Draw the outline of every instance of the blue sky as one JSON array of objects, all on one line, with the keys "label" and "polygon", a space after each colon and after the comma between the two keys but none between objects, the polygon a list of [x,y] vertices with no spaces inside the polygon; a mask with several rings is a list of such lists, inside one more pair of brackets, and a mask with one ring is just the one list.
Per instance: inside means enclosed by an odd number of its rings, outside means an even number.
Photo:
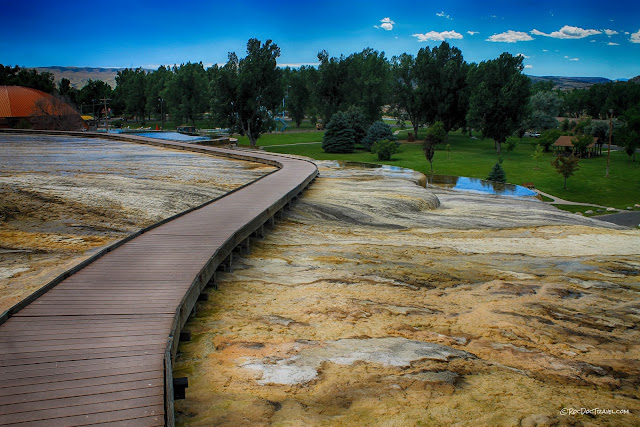
[{"label": "blue sky", "polygon": [[206,65],[226,62],[228,52],[235,51],[242,58],[248,38],[271,39],[281,48],[280,64],[317,64],[317,52],[325,48],[331,56],[347,55],[369,47],[385,52],[388,58],[404,52],[416,54],[421,47],[439,45],[443,39],[460,48],[468,63],[495,58],[505,51],[525,55],[526,73],[533,75],[595,76],[611,78],[629,78],[640,75],[640,2],[636,1],[469,1],[305,1],[176,1],[80,2],[76,1],[56,2],[3,0],[3,24],[0,28],[0,63],[5,65],[40,66],[140,67],[155,68],[159,65],[201,61]]}]

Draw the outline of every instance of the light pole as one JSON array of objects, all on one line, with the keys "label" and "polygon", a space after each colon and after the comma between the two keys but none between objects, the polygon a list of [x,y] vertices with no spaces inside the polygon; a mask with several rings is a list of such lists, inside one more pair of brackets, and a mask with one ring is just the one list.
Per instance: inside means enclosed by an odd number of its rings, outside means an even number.
[{"label": "light pole", "polygon": [[606,177],[610,176],[609,175],[610,152],[612,135],[612,125],[613,109],[609,109],[610,117],[610,122],[609,137],[608,150],[607,159],[606,172],[605,177]]}]

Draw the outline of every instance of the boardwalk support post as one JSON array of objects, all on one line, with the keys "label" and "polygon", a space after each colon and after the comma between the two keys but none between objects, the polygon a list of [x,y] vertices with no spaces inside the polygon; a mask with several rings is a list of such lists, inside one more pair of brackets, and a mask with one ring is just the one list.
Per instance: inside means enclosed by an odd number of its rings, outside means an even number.
[{"label": "boardwalk support post", "polygon": [[219,265],[217,270],[220,271],[232,273],[233,271],[232,263],[233,259],[233,252],[231,252]]},{"label": "boardwalk support post", "polygon": [[218,290],[218,284],[216,276],[216,273],[214,272],[208,281],[206,285],[206,287],[212,286],[214,288],[212,289]]},{"label": "boardwalk support post", "polygon": [[186,398],[186,393],[185,391],[188,386],[188,377],[175,377],[173,378],[174,400],[181,400]]}]

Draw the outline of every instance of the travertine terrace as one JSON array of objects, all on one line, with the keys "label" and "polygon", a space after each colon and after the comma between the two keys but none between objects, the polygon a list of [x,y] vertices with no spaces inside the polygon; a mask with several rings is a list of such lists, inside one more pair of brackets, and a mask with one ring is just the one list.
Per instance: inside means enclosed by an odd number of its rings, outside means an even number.
[{"label": "travertine terrace", "polygon": [[[186,326],[192,333],[192,341],[181,345],[176,374],[189,376],[187,399],[176,403],[177,421],[189,425],[389,425],[627,425],[638,425],[640,352],[638,274],[640,267],[640,232],[565,213],[538,201],[465,194],[420,186],[420,174],[386,175],[375,170],[335,169],[331,163],[319,162],[320,176],[284,220],[253,247],[252,254],[237,261],[235,272],[221,274],[219,291],[211,291],[209,301],[199,303],[197,316]],[[631,414],[563,415],[563,409],[629,410]]]}]

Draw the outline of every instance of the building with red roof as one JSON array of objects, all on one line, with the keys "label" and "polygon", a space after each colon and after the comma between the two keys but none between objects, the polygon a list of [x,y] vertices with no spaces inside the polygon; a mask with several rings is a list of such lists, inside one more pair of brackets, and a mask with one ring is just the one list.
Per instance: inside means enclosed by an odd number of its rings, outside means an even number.
[{"label": "building with red roof", "polygon": [[42,129],[74,130],[82,127],[82,122],[78,113],[69,105],[63,101],[49,94],[35,89],[19,86],[0,86],[0,128],[28,127]]}]

